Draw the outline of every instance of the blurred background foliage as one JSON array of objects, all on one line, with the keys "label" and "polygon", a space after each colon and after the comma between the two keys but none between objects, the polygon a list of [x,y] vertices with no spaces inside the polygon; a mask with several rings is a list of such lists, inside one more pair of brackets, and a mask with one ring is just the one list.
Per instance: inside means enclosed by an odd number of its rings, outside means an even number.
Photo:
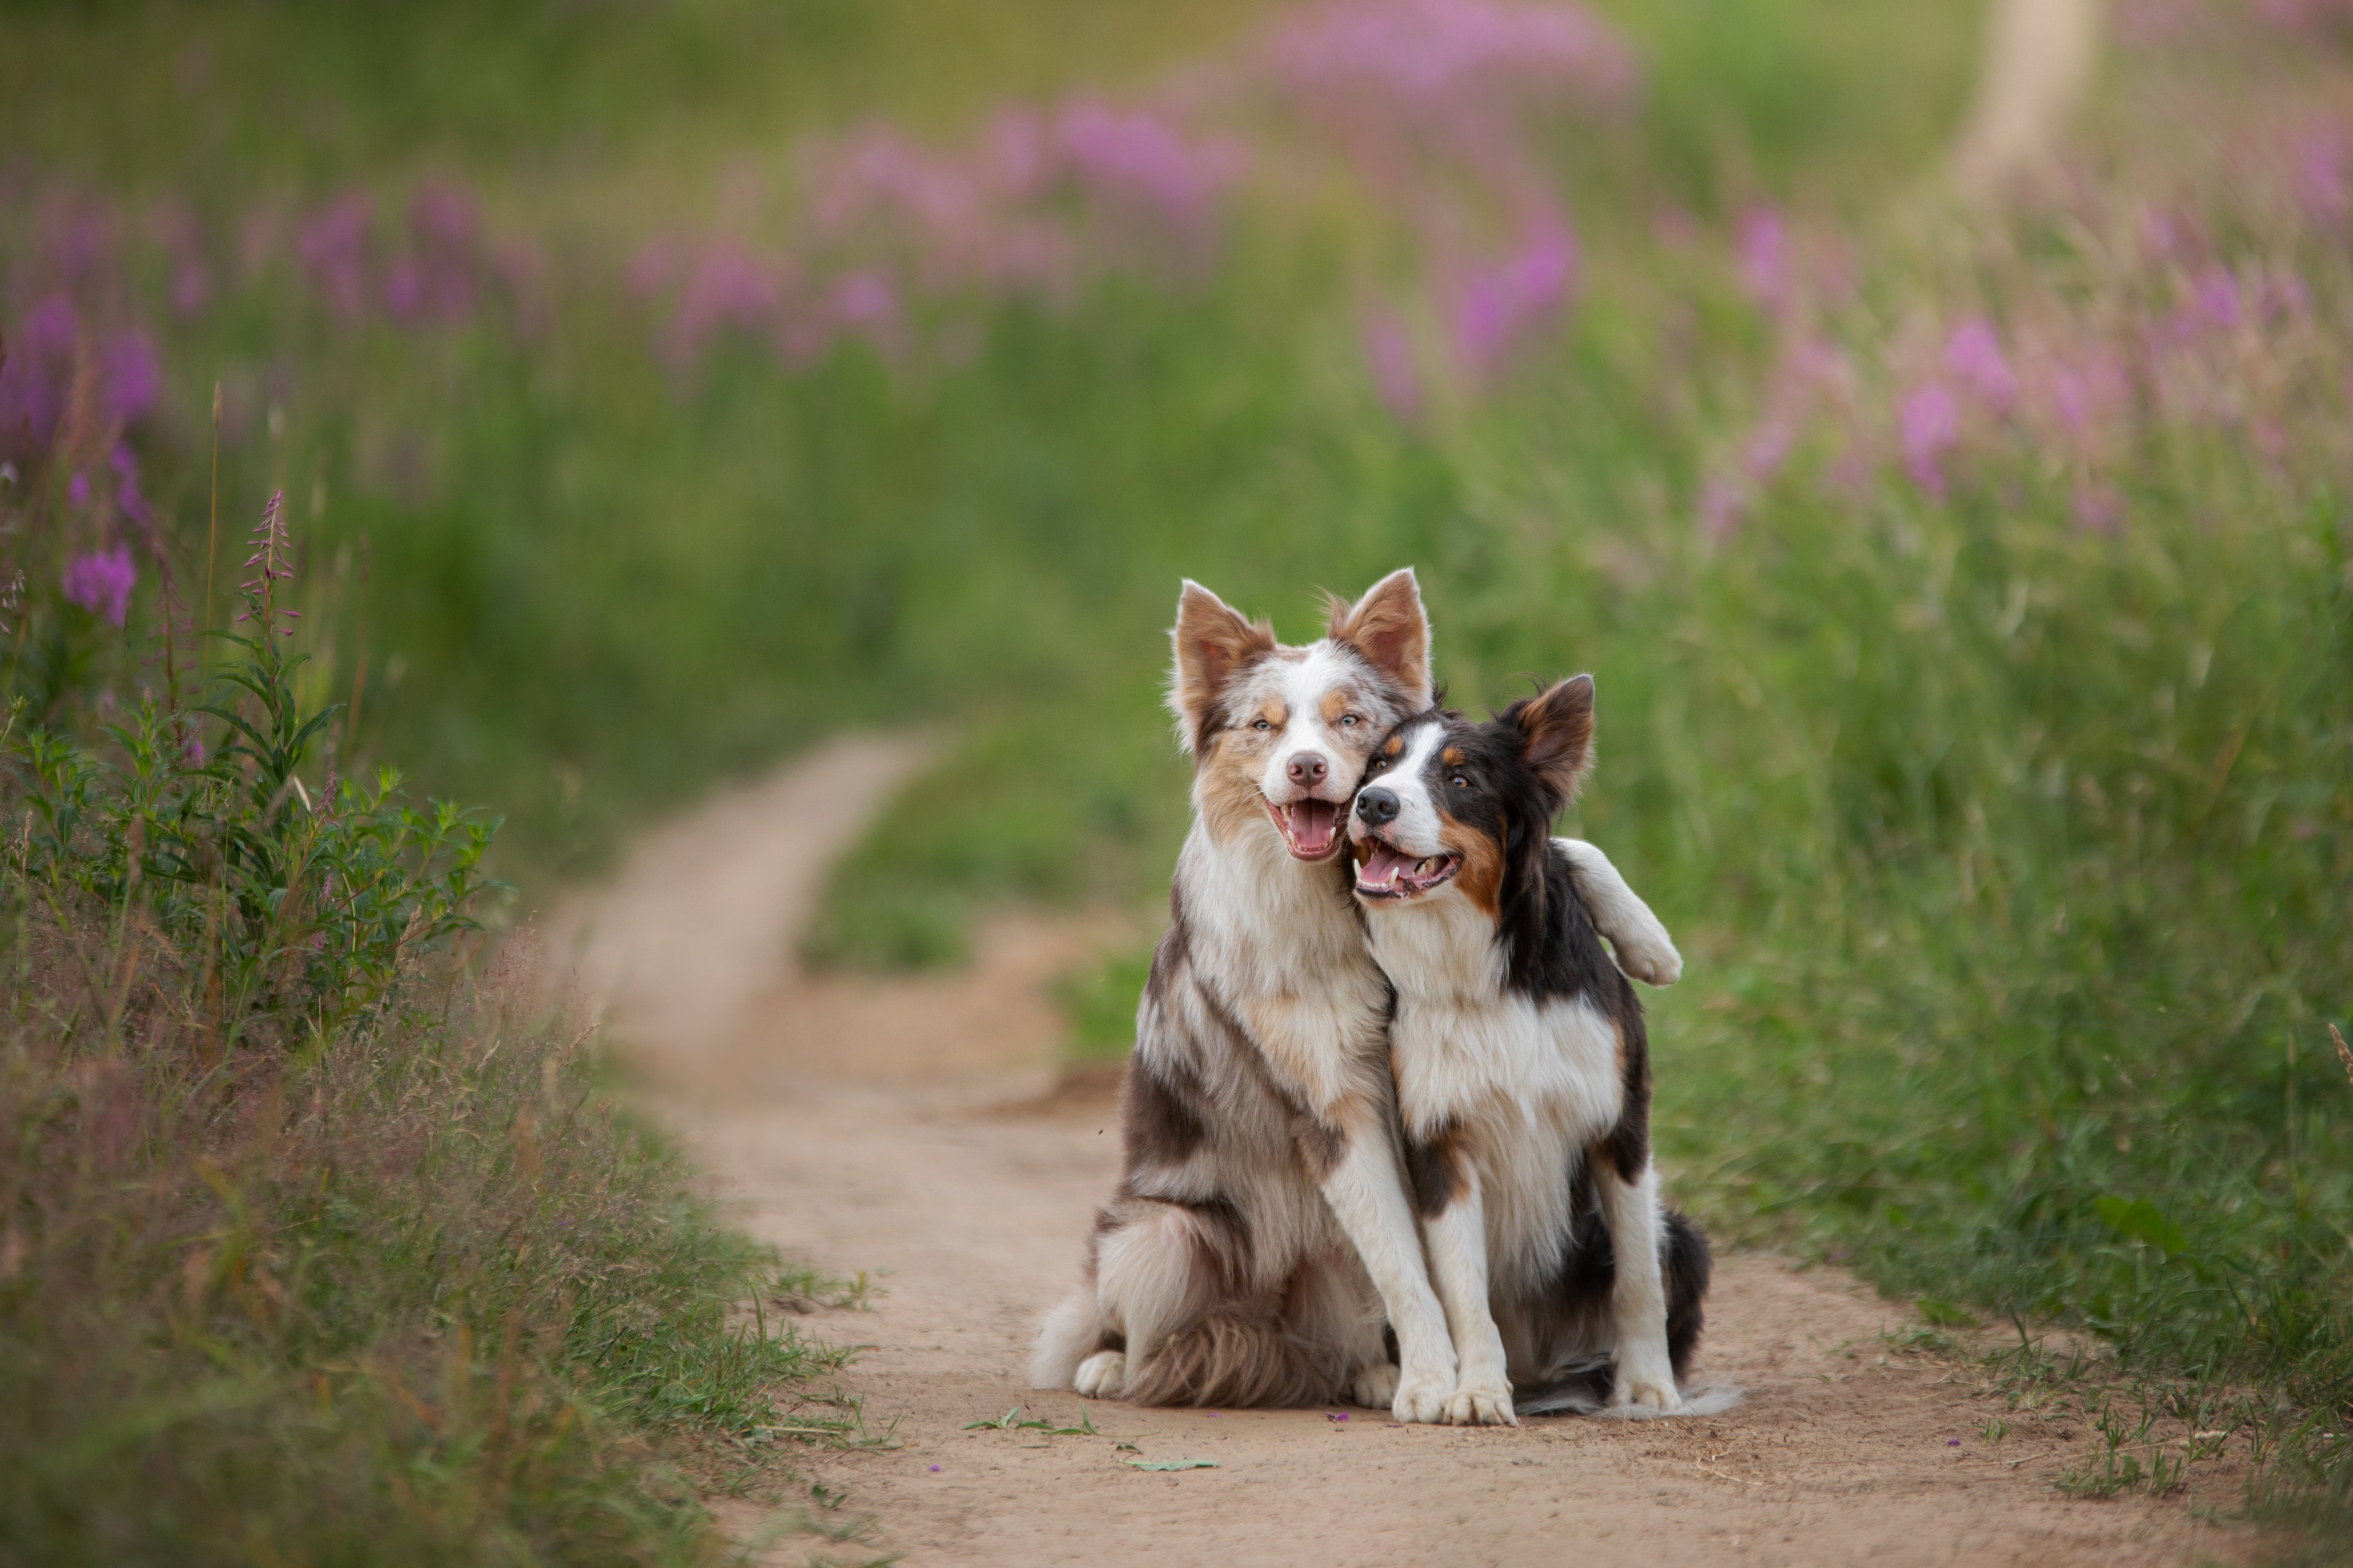
[{"label": "blurred background foliage", "polygon": [[[167,595],[192,628],[235,578],[208,535],[216,382],[221,497],[242,516],[279,485],[302,552],[313,690],[356,705],[336,746],[399,756],[424,786],[506,810],[503,873],[535,887],[591,873],[647,815],[848,726],[938,723],[953,745],[842,869],[811,953],[872,967],[956,962],[975,913],[1008,900],[1151,906],[1184,826],[1186,776],[1155,703],[1176,579],[1191,575],[1304,638],[1314,590],[1420,567],[1454,699],[1499,704],[1525,676],[1597,672],[1602,762],[1575,826],[1605,846],[1685,941],[1693,978],[1658,999],[1662,1137],[1683,1190],[1725,1230],[1846,1256],[1888,1287],[2095,1330],[2122,1361],[2265,1432],[2280,1496],[2342,1527],[2353,1404],[2353,1088],[2331,1045],[2353,947],[2348,392],[2353,308],[2353,33],[2334,0],[2150,0],[2114,7],[2099,94],[2046,171],[1995,206],[1957,206],[1942,175],[1979,66],[1984,7],[1957,0],[1617,0],[1591,6],[1374,0],[1335,5],[510,4],[400,7],[16,5],[0,72],[0,313],[11,351],[0,407],[23,526],[8,536],[10,683],[55,723],[103,715],[146,682]],[[1141,968],[1128,956],[1071,983],[1076,1033],[1110,1050]]]}]

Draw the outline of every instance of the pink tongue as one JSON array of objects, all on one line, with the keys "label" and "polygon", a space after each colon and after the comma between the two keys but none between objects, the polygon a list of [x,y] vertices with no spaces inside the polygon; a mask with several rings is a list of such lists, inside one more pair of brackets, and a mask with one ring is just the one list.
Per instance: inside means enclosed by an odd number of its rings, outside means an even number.
[{"label": "pink tongue", "polygon": [[1333,803],[1314,800],[1297,802],[1289,809],[1293,842],[1298,850],[1310,853],[1319,853],[1330,847],[1336,826],[1336,808]]},{"label": "pink tongue", "polygon": [[1380,886],[1393,884],[1399,875],[1411,870],[1418,862],[1404,856],[1387,844],[1377,844],[1374,854],[1359,872],[1359,882],[1367,886]]}]

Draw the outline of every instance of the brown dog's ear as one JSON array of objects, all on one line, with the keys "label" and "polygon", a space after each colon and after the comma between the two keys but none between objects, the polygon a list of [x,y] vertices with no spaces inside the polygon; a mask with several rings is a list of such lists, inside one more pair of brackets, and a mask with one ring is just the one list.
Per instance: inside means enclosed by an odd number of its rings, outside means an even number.
[{"label": "brown dog's ear", "polygon": [[1187,578],[1182,585],[1173,635],[1174,666],[1169,704],[1177,719],[1180,741],[1187,751],[1197,751],[1206,739],[1218,705],[1230,682],[1251,663],[1276,650],[1275,637],[1268,624],[1248,620],[1201,585]]},{"label": "brown dog's ear", "polygon": [[1580,674],[1558,683],[1538,696],[1513,704],[1501,717],[1517,726],[1524,738],[1524,759],[1564,806],[1573,801],[1590,765],[1594,719],[1594,683],[1591,675]]},{"label": "brown dog's ear", "polygon": [[1399,688],[1410,713],[1429,707],[1432,700],[1429,625],[1413,568],[1404,567],[1383,578],[1352,604],[1334,595],[1330,599],[1327,632],[1331,639],[1352,647],[1377,671]]}]

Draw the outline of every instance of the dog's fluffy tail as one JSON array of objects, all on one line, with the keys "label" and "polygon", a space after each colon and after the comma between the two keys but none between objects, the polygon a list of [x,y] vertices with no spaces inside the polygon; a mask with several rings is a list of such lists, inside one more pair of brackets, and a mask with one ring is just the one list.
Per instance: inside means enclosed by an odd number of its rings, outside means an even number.
[{"label": "dog's fluffy tail", "polygon": [[1712,1256],[1708,1242],[1699,1227],[1679,1210],[1666,1210],[1662,1263],[1667,1306],[1668,1347],[1672,1372],[1679,1383],[1688,1375],[1689,1365],[1704,1325],[1704,1301],[1712,1276]]},{"label": "dog's fluffy tail", "polygon": [[1036,1390],[1071,1390],[1074,1385],[1080,1363],[1097,1349],[1103,1334],[1101,1311],[1093,1281],[1084,1279],[1049,1313],[1035,1343],[1029,1365],[1029,1385]]},{"label": "dog's fluffy tail", "polygon": [[1289,1332],[1275,1311],[1234,1304],[1218,1307],[1196,1323],[1157,1340],[1139,1365],[1130,1365],[1127,1396],[1138,1404],[1266,1408],[1305,1407],[1335,1402],[1346,1374],[1337,1357]]}]

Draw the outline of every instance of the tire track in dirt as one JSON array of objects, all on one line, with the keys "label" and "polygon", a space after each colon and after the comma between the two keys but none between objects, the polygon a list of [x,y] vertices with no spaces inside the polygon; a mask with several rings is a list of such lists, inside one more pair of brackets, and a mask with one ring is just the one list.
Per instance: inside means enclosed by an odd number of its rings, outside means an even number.
[{"label": "tire track in dirt", "polygon": [[[1115,1176],[1118,1130],[1105,1097],[1046,1097],[1058,1025],[1045,987],[1089,953],[1138,935],[1112,918],[999,917],[982,932],[972,969],[958,976],[883,981],[800,974],[790,946],[832,861],[927,755],[920,742],[870,736],[841,740],[648,837],[610,887],[551,923],[638,1052],[653,1107],[680,1129],[740,1224],[836,1272],[875,1271],[884,1289],[871,1313],[821,1313],[816,1332],[871,1348],[841,1381],[878,1428],[896,1423],[897,1450],[811,1454],[802,1465],[880,1523],[882,1546],[914,1564],[1454,1563],[2034,1564],[2173,1564],[2243,1559],[2251,1540],[2193,1517],[2185,1499],[2070,1502],[2049,1484],[2083,1449],[2080,1424],[2020,1418],[1946,1362],[1894,1350],[1880,1338],[1905,1316],[1841,1273],[1749,1253],[1722,1259],[1700,1375],[1745,1386],[1746,1403],[1723,1416],[1640,1425],[1553,1417],[1508,1431],[1397,1426],[1379,1412],[1163,1412],[1029,1392],[1020,1372],[1036,1319],[1073,1277],[1092,1210]],[[1018,1404],[1065,1425],[1089,1414],[1100,1436],[963,1429]],[[2200,1466],[2192,1496],[2228,1508],[2240,1494],[2234,1468]],[[1208,1458],[1218,1467],[1162,1474],[1128,1469],[1123,1442],[1149,1458]],[[2015,1425],[1999,1444],[1982,1435],[1998,1415]]]}]

